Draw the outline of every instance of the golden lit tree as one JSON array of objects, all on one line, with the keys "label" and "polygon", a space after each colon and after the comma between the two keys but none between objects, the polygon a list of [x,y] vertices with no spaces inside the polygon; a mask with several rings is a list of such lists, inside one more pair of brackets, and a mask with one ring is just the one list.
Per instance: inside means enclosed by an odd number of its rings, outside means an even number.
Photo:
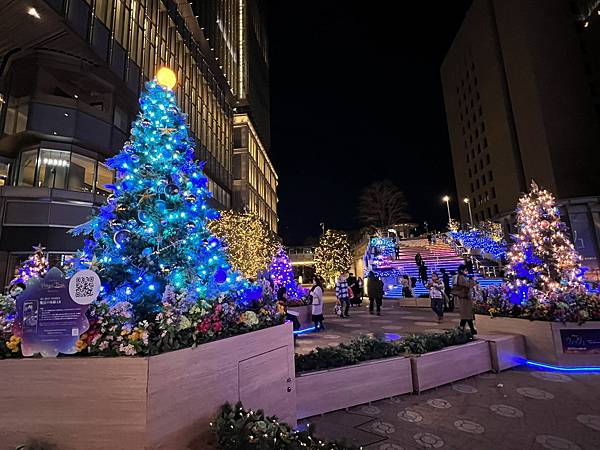
[{"label": "golden lit tree", "polygon": [[352,263],[352,254],[347,235],[343,232],[332,230],[327,230],[325,234],[319,239],[319,244],[316,248],[314,257],[316,273],[331,283],[340,273],[348,270]]},{"label": "golden lit tree", "polygon": [[271,231],[265,222],[259,219],[255,212],[246,212],[242,213],[230,211],[221,212],[221,217],[209,223],[209,228],[212,233],[223,240],[230,258],[230,264],[247,278],[256,278],[259,273],[267,269],[280,246],[279,237]]},{"label": "golden lit tree", "polygon": [[568,284],[580,282],[581,266],[581,259],[570,240],[566,226],[560,221],[560,214],[555,202],[554,196],[546,190],[540,189],[536,183],[532,181],[530,192],[522,196],[519,201],[517,211],[517,223],[519,231],[515,242],[508,253],[509,261],[509,274],[517,285],[527,285],[546,292],[556,289],[564,283]]}]

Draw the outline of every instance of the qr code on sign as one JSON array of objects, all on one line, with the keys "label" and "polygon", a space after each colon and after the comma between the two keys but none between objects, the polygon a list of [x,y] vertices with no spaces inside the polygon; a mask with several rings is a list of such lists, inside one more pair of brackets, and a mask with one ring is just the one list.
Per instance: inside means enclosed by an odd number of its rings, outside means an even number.
[{"label": "qr code on sign", "polygon": [[94,277],[87,277],[83,276],[81,277],[76,277],[75,296],[81,298],[94,296]]}]

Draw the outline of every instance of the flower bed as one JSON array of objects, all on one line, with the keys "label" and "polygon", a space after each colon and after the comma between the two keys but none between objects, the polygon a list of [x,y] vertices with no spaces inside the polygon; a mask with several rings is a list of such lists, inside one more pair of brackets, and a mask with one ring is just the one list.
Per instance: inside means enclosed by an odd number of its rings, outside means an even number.
[{"label": "flower bed", "polygon": [[548,293],[535,290],[530,290],[529,298],[522,304],[511,303],[510,298],[511,293],[507,285],[492,286],[482,291],[482,295],[476,299],[474,306],[475,312],[479,314],[489,315],[493,317],[509,317],[534,320],[582,323],[591,320],[600,320],[600,297],[595,293],[589,293],[582,287],[575,287]]},{"label": "flower bed", "polygon": [[11,411],[0,422],[0,448],[12,448],[28,437],[42,438],[54,443],[61,449],[105,450],[109,448],[135,450],[150,448],[186,448],[192,440],[202,449],[210,435],[208,424],[223,403],[241,401],[250,408],[264,408],[268,414],[275,414],[294,425],[296,417],[295,380],[293,372],[293,341],[291,324],[286,324],[189,348],[148,357],[95,358],[91,357],[6,359],[0,362],[0,384],[12,387],[0,393],[0,403],[4,411]]},{"label": "flower bed", "polygon": [[352,365],[365,361],[401,356],[408,354],[421,354],[441,349],[445,347],[467,343],[473,339],[470,333],[456,329],[437,334],[413,335],[400,340],[388,342],[381,339],[362,336],[347,343],[342,343],[335,347],[320,347],[307,354],[296,354],[295,359],[296,373],[340,367]]},{"label": "flower bed", "polygon": [[[283,323],[285,317],[277,311],[276,303],[267,298],[242,303],[224,297],[211,304],[202,300],[195,300],[187,297],[186,292],[178,293],[171,287],[167,285],[160,310],[153,319],[136,322],[131,304],[124,301],[110,306],[106,301],[99,301],[92,304],[87,314],[90,325],[89,330],[81,336],[77,344],[79,355],[92,356],[140,356],[153,355],[199,345],[208,342],[262,329]],[[9,296],[0,296],[0,359],[21,356],[20,347],[20,333],[14,324],[14,299]]]}]

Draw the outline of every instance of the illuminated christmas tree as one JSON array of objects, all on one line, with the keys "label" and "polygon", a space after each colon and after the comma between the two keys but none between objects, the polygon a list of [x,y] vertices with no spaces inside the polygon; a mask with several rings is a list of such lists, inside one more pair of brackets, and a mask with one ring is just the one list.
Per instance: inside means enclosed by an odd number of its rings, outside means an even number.
[{"label": "illuminated christmas tree", "polygon": [[314,257],[316,273],[321,276],[330,283],[334,282],[336,278],[339,274],[348,270],[352,263],[352,254],[346,233],[333,230],[327,230],[325,234],[320,239],[319,244],[316,248]]},{"label": "illuminated christmas tree", "polygon": [[208,222],[217,218],[219,214],[207,205],[207,200],[211,195],[208,189],[208,181],[202,170],[203,164],[194,160],[194,139],[189,136],[185,116],[177,106],[173,90],[175,75],[167,69],[161,69],[155,80],[148,82],[140,100],[140,111],[132,127],[130,140],[125,143],[121,152],[106,163],[116,171],[117,180],[115,186],[109,186],[114,192],[92,220],[74,230],[75,234],[83,233],[89,236],[76,269],[86,265],[96,269],[102,281],[102,297],[112,304],[122,301],[133,303],[137,317],[149,317],[159,308],[165,286],[170,285],[199,299],[214,300],[219,294],[241,292],[249,284],[232,273],[225,251],[220,240],[212,235],[206,226]]},{"label": "illuminated christmas tree", "polygon": [[285,287],[289,299],[296,299],[302,297],[303,293],[302,287],[295,281],[292,266],[289,258],[283,247],[280,247],[276,255],[274,256],[269,269],[270,276],[272,280],[276,291],[281,287]]},{"label": "illuminated christmas tree", "polygon": [[539,188],[536,183],[532,182],[530,192],[520,198],[517,210],[517,223],[519,232],[508,254],[509,262],[509,274],[515,286],[528,286],[544,292],[549,292],[564,285],[581,282],[581,260],[569,238],[566,226],[560,221],[560,214],[552,194]]},{"label": "illuminated christmas tree", "polygon": [[49,264],[44,252],[45,248],[40,244],[33,247],[34,253],[18,267],[16,276],[10,283],[10,285],[14,285],[18,283],[26,284],[29,279],[43,277],[49,269]]},{"label": "illuminated christmas tree", "polygon": [[210,222],[209,227],[212,233],[223,240],[233,268],[248,278],[256,278],[259,273],[266,270],[280,246],[279,239],[259,217],[255,212],[243,212],[225,211],[218,220]]}]

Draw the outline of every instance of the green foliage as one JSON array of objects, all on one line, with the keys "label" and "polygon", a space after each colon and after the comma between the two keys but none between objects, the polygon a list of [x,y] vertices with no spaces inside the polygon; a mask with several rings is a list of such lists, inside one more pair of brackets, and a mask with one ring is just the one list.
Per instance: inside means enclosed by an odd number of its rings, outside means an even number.
[{"label": "green foliage", "polygon": [[295,354],[295,368],[297,373],[341,367],[357,364],[364,361],[401,356],[407,354],[420,354],[441,349],[448,346],[464,344],[472,340],[471,334],[458,328],[437,334],[412,335],[398,341],[386,341],[380,338],[374,338],[362,336],[346,343],[342,343],[335,347],[318,348],[307,354]]},{"label": "green foliage", "polygon": [[47,442],[47,441],[35,439],[28,439],[26,443],[16,447],[15,450],[57,450],[56,446]]},{"label": "green foliage", "polygon": [[221,411],[211,425],[217,437],[217,450],[313,450],[319,449],[328,450],[354,450],[358,448],[338,442],[323,442],[313,436],[313,429],[305,431],[294,431],[288,424],[279,422],[275,416],[267,417],[262,410],[255,411],[245,410],[239,401],[234,407],[228,403],[222,406]]}]

